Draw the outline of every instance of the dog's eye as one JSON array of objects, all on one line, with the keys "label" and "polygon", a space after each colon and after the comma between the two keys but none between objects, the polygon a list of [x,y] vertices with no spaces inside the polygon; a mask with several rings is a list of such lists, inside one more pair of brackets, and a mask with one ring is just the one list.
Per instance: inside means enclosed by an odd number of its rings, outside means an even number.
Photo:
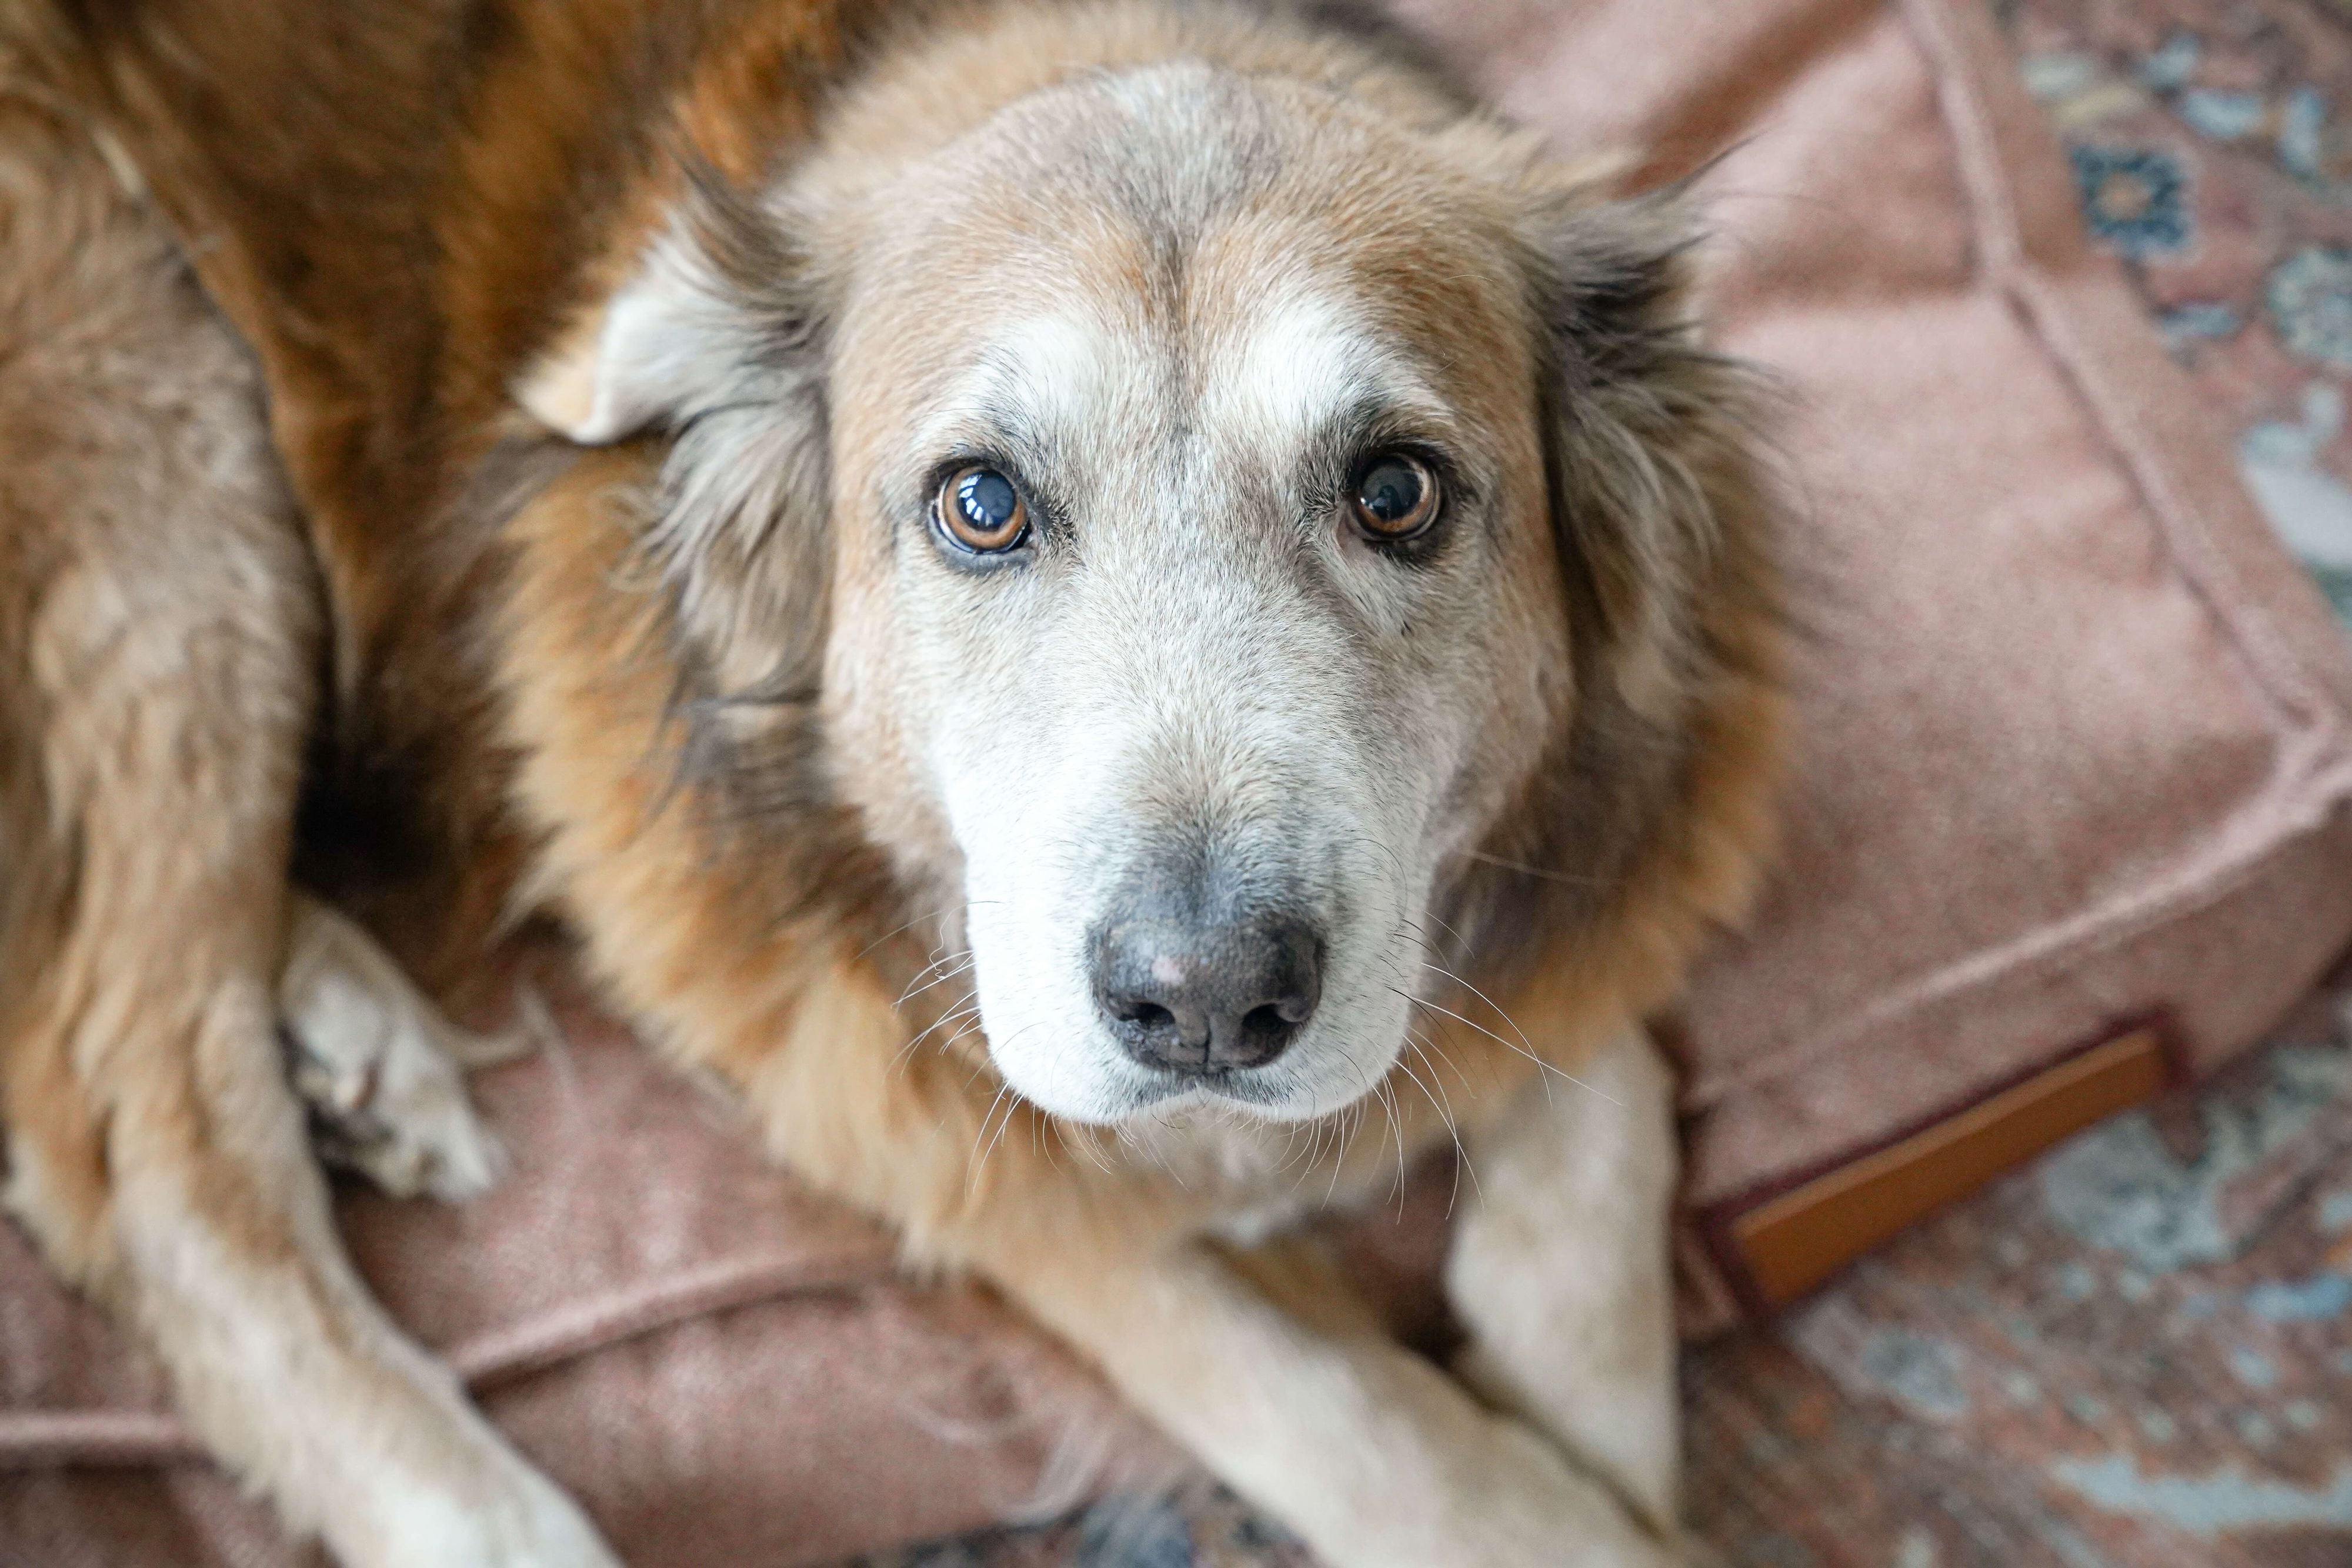
[{"label": "dog's eye", "polygon": [[1407,453],[1376,453],[1359,466],[1352,486],[1351,509],[1356,525],[1369,539],[1381,543],[1396,543],[1412,538],[1427,528],[1437,513],[1441,498],[1438,478],[1426,464]]},{"label": "dog's eye", "polygon": [[940,524],[957,545],[975,552],[994,553],[1011,550],[1024,542],[1029,531],[1028,509],[1012,479],[996,468],[975,465],[957,470],[944,481],[935,505]]}]

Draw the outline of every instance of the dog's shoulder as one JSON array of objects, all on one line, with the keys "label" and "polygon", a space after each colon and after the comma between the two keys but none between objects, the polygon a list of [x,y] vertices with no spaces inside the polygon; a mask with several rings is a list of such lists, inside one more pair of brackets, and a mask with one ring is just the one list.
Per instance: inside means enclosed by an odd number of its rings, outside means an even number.
[{"label": "dog's shoulder", "polygon": [[514,452],[538,437],[512,410],[514,374],[642,247],[695,166],[748,182],[802,133],[857,39],[902,6],[833,0],[29,0],[0,22],[0,37],[38,51],[65,91],[108,126],[171,221],[207,293],[255,353],[268,389],[272,432],[320,568],[331,639],[329,782],[306,838],[328,882],[414,880],[395,907],[498,909],[520,854],[509,831],[485,649],[499,596],[499,515],[562,467],[562,451]]},{"label": "dog's shoulder", "polygon": [[686,153],[742,176],[801,129],[853,43],[852,33],[893,7],[824,0],[488,0],[470,5],[379,5],[365,0],[148,0],[148,4],[53,8],[85,68],[82,75],[178,225],[209,289],[261,354],[276,396],[295,405],[280,426],[298,479],[317,505],[341,489],[376,496],[447,476],[432,459],[491,416],[511,374],[608,267],[650,232]]}]

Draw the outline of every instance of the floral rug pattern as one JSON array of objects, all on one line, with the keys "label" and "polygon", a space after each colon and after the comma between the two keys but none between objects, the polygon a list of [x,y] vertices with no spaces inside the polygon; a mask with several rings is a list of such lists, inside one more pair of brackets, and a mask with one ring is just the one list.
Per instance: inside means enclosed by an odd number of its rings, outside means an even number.
[{"label": "floral rug pattern", "polygon": [[2347,418],[2347,386],[2352,384],[2352,0],[1997,0],[2029,88],[2045,106],[2068,144],[2085,216],[2096,240],[2117,256],[2172,350],[2237,437],[2249,488],[2346,617],[2352,618],[2352,425]]},{"label": "floral rug pattern", "polygon": [[[1780,1323],[1690,1352],[1685,1367],[1691,1520],[1734,1568],[2346,1568],[2352,1563],[2352,1029],[2345,1016],[2347,989],[2203,1089],[2091,1130],[2019,1174],[1905,1237]],[[2254,496],[2348,622],[2352,606],[2352,0],[1990,0],[2013,41],[2027,84],[2062,130],[2093,235],[2118,258],[2174,353],[2231,431]],[[871,1568],[1312,1568],[1305,1551],[1224,1492],[1203,1485],[1173,1499],[1116,1499],[1051,1527],[997,1532],[866,1560]]]}]

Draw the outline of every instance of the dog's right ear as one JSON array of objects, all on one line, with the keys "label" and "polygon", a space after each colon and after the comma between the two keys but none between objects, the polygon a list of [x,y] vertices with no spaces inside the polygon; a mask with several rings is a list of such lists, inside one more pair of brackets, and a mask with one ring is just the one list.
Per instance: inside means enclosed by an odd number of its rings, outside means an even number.
[{"label": "dog's right ear", "polygon": [[730,189],[707,169],[694,174],[668,224],[614,291],[578,317],[514,385],[516,401],[551,431],[580,445],[606,445],[647,433],[669,438],[644,531],[645,555],[672,589],[678,626],[707,695],[812,689],[823,649],[830,465],[824,295],[793,219]]},{"label": "dog's right ear", "polygon": [[668,226],[648,246],[618,288],[578,313],[519,377],[513,388],[517,402],[549,429],[580,445],[607,445],[653,428],[682,426],[700,411],[738,401],[774,402],[804,393],[814,364],[814,313],[808,306],[807,260],[782,219],[724,186],[707,171],[695,177]]},{"label": "dog's right ear", "polygon": [[698,319],[709,310],[693,281],[676,264],[666,264],[658,249],[639,274],[609,298],[583,312],[524,374],[514,389],[518,403],[549,429],[580,445],[607,445],[668,420],[693,400],[695,384],[725,375],[723,363],[712,365],[714,344]]}]

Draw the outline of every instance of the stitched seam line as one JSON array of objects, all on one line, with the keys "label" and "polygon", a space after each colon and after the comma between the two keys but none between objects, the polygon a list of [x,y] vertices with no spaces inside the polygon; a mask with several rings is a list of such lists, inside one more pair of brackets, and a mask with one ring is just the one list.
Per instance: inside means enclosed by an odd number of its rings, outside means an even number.
[{"label": "stitched seam line", "polygon": [[1701,1110],[1729,1093],[1790,1076],[1876,1029],[2019,972],[2037,975],[2081,955],[2111,948],[2210,906],[2243,885],[2284,845],[2318,828],[2328,812],[2352,794],[2352,763],[2343,755],[2344,720],[2297,658],[2249,604],[2200,513],[2182,496],[2168,467],[2102,385],[2048,277],[2025,251],[2004,162],[1943,0],[1900,0],[1927,69],[1969,210],[1980,283],[2010,300],[2138,497],[2179,580],[2240,657],[2282,751],[2269,783],[2231,816],[2232,823],[2270,815],[2285,804],[2284,825],[2191,866],[2158,887],[2109,899],[1943,966],[1825,1032],[1795,1042],[1730,1074],[1693,1086],[1685,1108]]},{"label": "stitched seam line", "polygon": [[[878,1250],[872,1258],[814,1268],[803,1258],[756,1254],[711,1263],[654,1282],[588,1297],[458,1342],[443,1354],[469,1388],[479,1391],[673,1326],[732,1310],[782,1300],[845,1291],[871,1282],[887,1265],[887,1254]],[[181,1421],[166,1413],[110,1409],[16,1410],[0,1414],[0,1471],[71,1465],[121,1467],[207,1461],[207,1453]]]}]

